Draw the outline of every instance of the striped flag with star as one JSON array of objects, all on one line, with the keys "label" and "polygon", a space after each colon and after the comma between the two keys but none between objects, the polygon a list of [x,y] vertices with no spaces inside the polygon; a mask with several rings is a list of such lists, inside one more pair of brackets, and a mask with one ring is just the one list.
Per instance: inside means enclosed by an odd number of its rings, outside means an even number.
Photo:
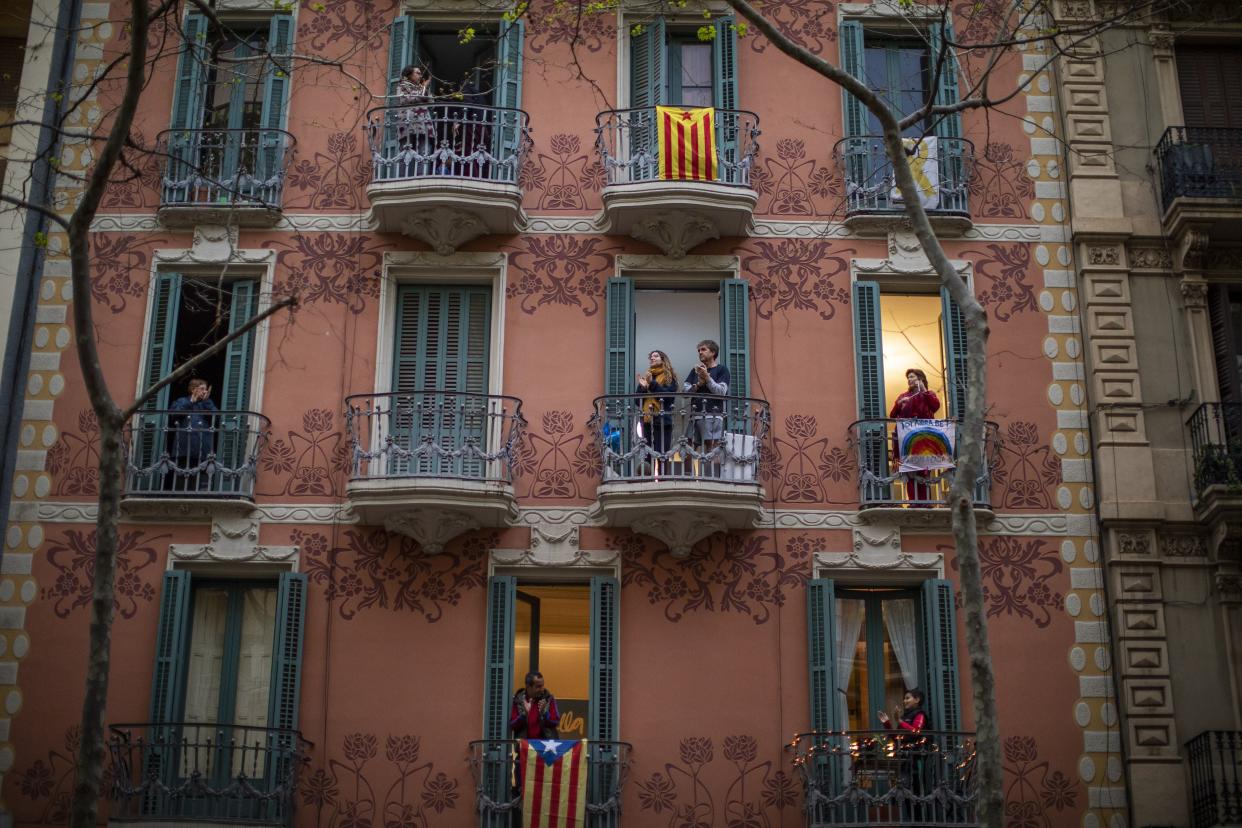
[{"label": "striped flag with star", "polygon": [[522,770],[522,825],[526,828],[571,828],[585,825],[587,769],[587,740],[519,740],[519,763]]},{"label": "striped flag with star", "polygon": [[656,112],[660,166],[660,178],[668,180],[684,180],[715,181],[717,176],[717,161],[715,143],[715,111],[713,107],[699,108],[687,108],[664,106],[656,106]]}]

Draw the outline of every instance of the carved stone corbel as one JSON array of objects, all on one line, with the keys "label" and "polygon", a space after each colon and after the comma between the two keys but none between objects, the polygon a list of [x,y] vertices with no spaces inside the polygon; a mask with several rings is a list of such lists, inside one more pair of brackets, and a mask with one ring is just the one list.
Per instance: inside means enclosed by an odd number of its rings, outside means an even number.
[{"label": "carved stone corbel", "polygon": [[659,247],[665,254],[674,258],[683,258],[691,249],[708,240],[719,238],[719,231],[713,222],[698,213],[666,211],[649,216],[635,222],[631,229],[631,236]]},{"label": "carved stone corbel", "polygon": [[1188,227],[1181,235],[1178,241],[1174,259],[1175,270],[1183,274],[1189,271],[1198,271],[1203,269],[1205,254],[1210,244],[1210,238],[1205,228],[1197,227]]},{"label": "carved stone corbel", "polygon": [[427,243],[439,254],[445,256],[452,254],[459,246],[489,232],[486,224],[478,215],[461,209],[440,206],[433,209],[420,211],[406,218],[401,227],[402,233]]},{"label": "carved stone corbel", "polygon": [[383,522],[387,531],[413,538],[425,554],[433,555],[441,553],[448,542],[463,533],[481,528],[480,521],[465,513],[445,510],[415,509],[386,515]]},{"label": "carved stone corbel", "polygon": [[686,558],[695,544],[715,533],[728,531],[728,527],[720,517],[705,511],[675,511],[648,518],[632,527],[633,531],[653,537],[667,545],[674,558]]},{"label": "carved stone corbel", "polygon": [[1180,283],[1180,290],[1183,297],[1185,308],[1190,309],[1206,309],[1208,286],[1206,281],[1198,278],[1184,277]]}]

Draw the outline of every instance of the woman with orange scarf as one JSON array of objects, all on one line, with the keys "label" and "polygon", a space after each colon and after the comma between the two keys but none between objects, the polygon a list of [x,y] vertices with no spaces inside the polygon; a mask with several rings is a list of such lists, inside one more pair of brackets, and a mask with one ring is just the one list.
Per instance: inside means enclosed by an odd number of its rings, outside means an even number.
[{"label": "woman with orange scarf", "polygon": [[[671,444],[673,396],[648,396],[643,399],[641,405],[643,432],[654,450],[663,456],[668,452]],[[679,389],[678,379],[667,355],[661,350],[652,350],[649,354],[649,371],[638,375],[636,394],[645,394],[653,392],[667,392],[674,393]]]}]

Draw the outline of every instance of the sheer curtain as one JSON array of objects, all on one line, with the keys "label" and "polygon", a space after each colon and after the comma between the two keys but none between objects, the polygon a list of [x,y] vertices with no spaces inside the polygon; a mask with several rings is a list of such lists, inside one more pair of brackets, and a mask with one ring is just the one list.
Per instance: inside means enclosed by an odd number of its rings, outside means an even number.
[{"label": "sheer curtain", "polygon": [[[234,719],[234,724],[258,727],[268,727],[268,716],[277,597],[277,591],[272,588],[253,588],[245,591],[243,599]],[[267,742],[261,732],[234,731],[232,737],[237,747],[234,751],[230,776],[234,777],[244,772],[249,779],[261,778],[264,771],[264,750]]]},{"label": "sheer curtain", "polygon": [[849,719],[848,688],[855,660],[856,648],[861,632],[865,614],[865,604],[863,600],[838,598],[835,603],[836,609],[836,633],[835,650],[837,662],[837,674],[838,704],[841,712],[838,719],[841,729],[848,730],[850,726]]},{"label": "sheer curtain", "polygon": [[202,588],[195,590],[183,719],[187,724],[181,735],[185,742],[181,760],[181,776],[186,779],[195,771],[205,776],[210,775],[212,760],[211,752],[206,746],[209,740],[214,744],[214,725],[218,716],[220,689],[228,613],[229,594],[225,589]]},{"label": "sheer curtain", "polygon": [[915,610],[914,601],[909,599],[884,600],[882,613],[890,643],[899,665],[906,691],[918,686],[918,660],[915,621]]}]

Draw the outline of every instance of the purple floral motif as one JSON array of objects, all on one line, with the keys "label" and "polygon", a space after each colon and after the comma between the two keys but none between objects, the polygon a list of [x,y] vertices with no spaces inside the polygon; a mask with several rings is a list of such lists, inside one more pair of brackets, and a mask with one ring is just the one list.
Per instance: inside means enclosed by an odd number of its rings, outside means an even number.
[{"label": "purple floral motif", "polygon": [[162,175],[163,157],[156,152],[154,148],[148,146],[143,132],[137,129],[131,129],[128,144],[123,150],[106,188],[101,204],[104,209],[120,207],[158,207]]},{"label": "purple floral motif", "polygon": [[[28,817],[23,822],[41,825],[64,825],[68,823],[73,789],[76,778],[76,755],[78,751],[80,730],[78,724],[65,728],[62,747],[48,749],[45,758],[38,758],[18,774],[18,789],[21,795],[35,804],[44,801],[38,814],[32,819]],[[112,798],[112,768],[105,767],[99,796],[106,801]]]},{"label": "purple floral motif", "polygon": [[[372,608],[420,614],[429,623],[436,623],[442,618],[447,607],[456,607],[466,592],[480,587],[485,583],[488,551],[498,542],[495,533],[476,534],[438,555],[425,555],[413,539],[391,535],[382,530],[349,529],[344,532],[344,546],[334,547],[324,534],[295,530],[290,536],[303,552],[306,571],[312,582],[323,585],[328,602],[334,602],[341,619],[352,620],[358,613]],[[417,755],[417,744],[397,741],[388,743],[390,757]],[[349,742],[349,752],[365,750],[363,742]]]},{"label": "purple floral motif", "polygon": [[524,496],[551,499],[580,499],[586,496],[578,480],[597,478],[600,473],[600,459],[595,441],[584,433],[575,433],[573,414],[567,410],[551,410],[544,413],[540,422],[543,435],[530,432],[520,449],[515,465],[516,477],[531,481]]},{"label": "purple floral motif", "polygon": [[1003,741],[1004,764],[1002,769],[1007,777],[1005,788],[1005,821],[1008,826],[1021,825],[1036,828],[1050,828],[1055,822],[1050,810],[1059,813],[1076,806],[1080,792],[1080,784],[1059,769],[1053,770],[1048,760],[1040,761],[1037,739],[1031,736],[1008,736]]},{"label": "purple floral motif", "polygon": [[805,142],[799,139],[785,138],[776,141],[776,157],[765,158],[762,166],[755,169],[751,180],[756,192],[767,199],[757,211],[761,213],[810,216],[833,212],[841,193],[841,182],[832,169],[806,157]]},{"label": "purple floral motif", "polygon": [[1031,255],[1029,245],[1019,243],[1011,245],[990,244],[986,246],[987,252],[975,250],[966,252],[980,256],[975,263],[975,273],[977,277],[976,291],[986,286],[978,295],[979,301],[998,320],[1004,322],[1021,313],[1037,311],[1037,306],[1033,287],[1027,279],[1027,271],[1030,265]]},{"label": "purple floral motif", "polygon": [[145,296],[149,280],[149,255],[145,245],[164,243],[164,239],[140,240],[137,236],[96,233],[91,233],[92,252],[91,291],[94,301],[108,305],[113,314],[124,311],[129,299],[141,298]]},{"label": "purple floral motif", "polygon": [[783,472],[778,493],[778,500],[786,502],[831,503],[825,481],[841,482],[851,477],[856,469],[854,456],[840,447],[830,446],[828,437],[817,437],[818,429],[817,417],[807,414],[790,414],[784,421],[786,437],[774,436],[774,452]]},{"label": "purple floral motif", "polygon": [[834,279],[849,273],[849,255],[854,253],[853,249],[835,250],[831,242],[822,240],[784,239],[778,242],[760,241],[754,243],[758,250],[742,257],[740,266],[750,277],[752,298],[759,318],[770,319],[775,312],[789,310],[816,312],[824,320],[833,319],[838,307],[849,304],[848,290],[835,284]]},{"label": "purple floral motif", "polygon": [[598,52],[611,35],[610,18],[604,14],[588,10],[584,11],[581,3],[567,3],[562,0],[541,0],[531,3],[526,19],[529,36],[529,49],[537,55],[552,45],[566,44],[572,47],[583,46],[590,52]]},{"label": "purple floral motif", "polygon": [[[359,194],[371,180],[371,164],[369,158],[359,149],[361,143],[357,132],[335,132],[328,136],[326,154],[316,151],[312,159],[294,158],[290,164],[286,180],[291,196],[289,207],[308,207],[314,209],[329,209],[352,210],[360,207]],[[305,193],[305,197],[292,195],[293,191]]]},{"label": "purple floral motif", "polygon": [[773,609],[783,606],[789,590],[802,588],[809,576],[809,566],[787,563],[784,555],[768,548],[770,537],[719,533],[697,543],[686,559],[674,559],[668,550],[648,554],[643,543],[625,543],[613,538],[608,544],[622,554],[623,566],[622,586],[646,590],[649,603],[662,606],[666,620],[675,623],[691,612],[735,612],[750,617],[755,624],[763,624],[770,620]]},{"label": "purple floral motif", "polygon": [[1010,144],[998,142],[988,142],[985,147],[981,158],[976,158],[971,170],[969,189],[977,213],[989,217],[1004,217],[1025,218],[1027,214],[1026,204],[1035,196],[1034,181],[1028,173],[1025,162],[1017,156]]},{"label": "purple floral motif", "polygon": [[312,408],[303,413],[301,433],[290,429],[286,438],[275,438],[260,458],[260,468],[274,477],[284,479],[279,488],[263,494],[300,497],[332,495],[338,494],[342,478],[349,465],[349,444],[342,432],[335,429],[335,412],[326,408]]},{"label": "purple floral motif", "polygon": [[98,440],[99,429],[95,412],[90,409],[82,409],[78,416],[78,434],[68,430],[62,430],[58,439],[47,452],[46,468],[56,481],[53,493],[62,496],[86,495],[93,496],[98,494],[98,465],[99,461]]},{"label": "purple floral motif", "polygon": [[[1055,548],[1042,539],[1025,539],[1008,536],[995,536],[980,540],[979,551],[984,598],[988,618],[1003,615],[1031,620],[1037,628],[1044,629],[1050,624],[1053,610],[1059,611],[1063,606],[1064,595],[1055,589],[1054,580],[1065,568]],[[942,551],[952,550],[951,546],[939,546]],[[952,566],[957,569],[958,563],[955,557]]]},{"label": "purple floral motif", "polygon": [[1060,458],[1041,440],[1038,428],[1033,422],[1018,420],[1009,423],[1001,439],[996,442],[990,465],[994,482],[1002,487],[1001,506],[1007,509],[1032,509],[1046,511],[1053,509],[1053,497],[1051,493],[1062,481]]},{"label": "purple floral motif", "polygon": [[[87,531],[65,530],[61,539],[49,542],[46,554],[48,562],[58,572],[51,586],[42,587],[41,599],[53,602],[53,611],[60,618],[68,618],[75,610],[89,605],[92,599],[96,556],[95,533]],[[158,555],[156,549],[158,542],[167,539],[170,535],[147,537],[139,529],[118,532],[114,608],[124,620],[133,619],[141,603],[151,603],[157,594],[154,585],[143,577],[143,573],[155,574],[154,565]]]},{"label": "purple floral motif", "polygon": [[583,194],[584,190],[597,191],[603,188],[603,168],[598,160],[581,151],[581,141],[578,136],[566,133],[558,133],[550,138],[550,153],[538,151],[533,162],[525,164],[520,174],[523,190],[542,191],[538,206],[542,210],[585,210],[588,206]]},{"label": "purple floral motif", "polygon": [[[831,23],[836,19],[834,3],[829,0],[756,0],[755,5],[778,30],[795,44],[817,54],[823,55],[826,44],[836,40],[837,34]],[[755,33],[747,38],[753,51],[761,53],[767,49],[770,41],[761,34]]]},{"label": "purple floral motif", "polygon": [[372,237],[362,234],[321,232],[293,235],[289,242],[273,240],[265,241],[263,247],[281,248],[277,254],[277,266],[286,274],[278,281],[274,292],[282,294],[298,293],[302,304],[322,302],[340,304],[356,315],[364,311],[368,299],[378,299],[382,274],[383,251],[394,246],[390,244],[372,244]]},{"label": "purple floral motif", "polygon": [[783,771],[773,768],[773,760],[758,761],[759,747],[756,739],[749,735],[731,735],[724,738],[723,759],[734,767],[727,777],[728,783],[721,790],[722,783],[712,784],[704,770],[716,760],[713,739],[703,736],[686,737],[679,742],[678,761],[664,762],[663,769],[636,783],[640,809],[655,814],[669,813],[669,824],[678,828],[711,828],[718,824],[736,828],[767,828],[781,823],[780,810],[796,805],[797,797],[793,782]]},{"label": "purple floral motif", "polygon": [[323,53],[330,44],[343,51],[356,51],[366,48],[377,50],[385,45],[384,33],[396,9],[397,2],[373,3],[368,0],[302,0],[297,37],[298,42],[307,44],[315,53]]},{"label": "purple floral motif", "polygon": [[373,763],[378,755],[379,738],[372,733],[352,733],[342,739],[340,759],[330,757],[325,767],[315,768],[301,787],[303,805],[314,808],[316,828],[428,828],[434,815],[455,809],[460,798],[459,781],[436,769],[433,761],[419,762],[419,737],[411,735],[389,735],[385,741],[384,762],[377,768]]},{"label": "purple floral motif", "polygon": [[514,269],[515,279],[507,288],[507,299],[519,301],[519,307],[524,313],[533,314],[543,305],[553,304],[579,308],[584,316],[592,316],[599,311],[604,292],[605,275],[613,270],[614,252],[620,247],[603,247],[605,241],[600,238],[580,238],[562,235],[524,236],[519,242],[522,247],[509,254],[509,260]]}]

